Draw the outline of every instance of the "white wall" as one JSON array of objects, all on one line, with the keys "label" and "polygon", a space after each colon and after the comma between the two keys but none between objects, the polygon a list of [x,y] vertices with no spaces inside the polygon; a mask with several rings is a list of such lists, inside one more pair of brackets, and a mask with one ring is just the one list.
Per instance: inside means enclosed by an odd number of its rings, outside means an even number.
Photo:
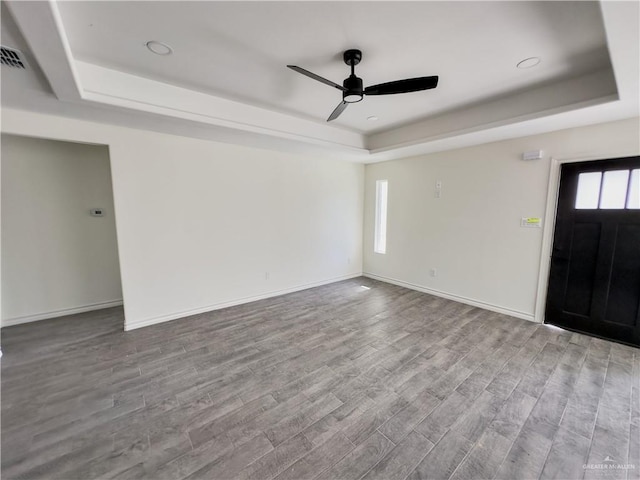
[{"label": "white wall", "polygon": [[[534,315],[543,230],[519,227],[520,217],[544,217],[549,183],[550,158],[610,158],[640,153],[640,124],[637,118],[622,121],[561,131],[366,166],[365,178],[364,271],[371,276],[490,308],[532,320]],[[373,254],[375,182],[379,179],[388,179],[389,186],[387,254]],[[546,155],[542,160],[526,162],[520,159],[523,151],[543,149]],[[435,198],[435,182],[442,180],[442,198]],[[544,219],[544,227],[553,229],[553,219]],[[430,277],[430,268],[437,269],[437,277]]]},{"label": "white wall", "polygon": [[362,272],[362,225],[364,186],[364,167],[358,164],[218,143],[13,110],[3,109],[2,130],[9,133],[109,145],[110,153],[126,322],[125,328],[130,329],[250,300],[358,275]]},{"label": "white wall", "polygon": [[[104,147],[2,135],[1,142],[2,182],[2,324],[7,325],[81,311],[121,302],[122,294],[121,290],[108,149]],[[89,210],[96,207],[105,208],[105,217],[90,217]]]}]

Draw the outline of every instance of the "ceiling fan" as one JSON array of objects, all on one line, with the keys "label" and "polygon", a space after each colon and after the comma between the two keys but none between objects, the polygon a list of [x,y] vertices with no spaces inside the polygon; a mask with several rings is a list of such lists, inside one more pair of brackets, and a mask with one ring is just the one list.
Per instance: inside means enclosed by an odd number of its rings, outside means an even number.
[{"label": "ceiling fan", "polygon": [[344,52],[343,57],[345,63],[351,67],[351,73],[349,77],[344,80],[342,86],[298,66],[294,65],[287,65],[287,67],[295,71],[313,79],[342,91],[343,99],[341,103],[337,106],[328,118],[327,122],[334,120],[343,112],[350,103],[355,103],[361,101],[364,95],[384,95],[415,92],[435,88],[438,83],[438,76],[419,77],[394,81],[370,86],[363,88],[363,80],[355,75],[355,66],[359,64],[362,58],[362,52],[357,49],[349,49]]}]

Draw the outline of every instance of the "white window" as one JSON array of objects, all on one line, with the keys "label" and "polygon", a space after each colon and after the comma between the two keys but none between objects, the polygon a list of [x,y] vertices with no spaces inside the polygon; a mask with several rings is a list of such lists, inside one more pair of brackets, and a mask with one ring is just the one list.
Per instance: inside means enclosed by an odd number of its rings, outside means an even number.
[{"label": "white window", "polygon": [[597,209],[598,205],[602,172],[591,172],[589,173],[580,173],[578,179],[578,184],[575,207],[577,209]]},{"label": "white window", "polygon": [[387,218],[388,180],[376,180],[376,187],[375,221],[374,244],[374,252],[382,254],[386,253]]},{"label": "white window", "polygon": [[602,183],[600,198],[600,203],[599,207],[602,209],[621,209],[625,208],[625,205],[629,175],[629,170],[618,170],[616,171],[608,171],[604,172],[604,177]]},{"label": "white window", "polygon": [[575,209],[640,209],[640,169],[633,170],[614,170],[602,172],[579,173],[577,192],[575,202]]},{"label": "white window", "polygon": [[631,171],[631,178],[629,184],[629,189],[627,203],[627,209],[640,209],[640,169],[636,169]]}]

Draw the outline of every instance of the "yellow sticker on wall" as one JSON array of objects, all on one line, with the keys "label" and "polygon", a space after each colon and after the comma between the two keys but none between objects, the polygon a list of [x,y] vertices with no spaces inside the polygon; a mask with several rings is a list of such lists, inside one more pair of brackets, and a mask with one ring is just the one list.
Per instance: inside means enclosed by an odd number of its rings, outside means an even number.
[{"label": "yellow sticker on wall", "polygon": [[540,228],[542,224],[542,219],[539,217],[522,217],[521,220],[521,227],[527,227]]}]

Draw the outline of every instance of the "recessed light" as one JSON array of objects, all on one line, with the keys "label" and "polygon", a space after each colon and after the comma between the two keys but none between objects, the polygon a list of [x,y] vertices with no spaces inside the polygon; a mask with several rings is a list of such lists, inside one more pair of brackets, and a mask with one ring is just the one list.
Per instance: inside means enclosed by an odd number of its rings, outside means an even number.
[{"label": "recessed light", "polygon": [[372,115],[367,117],[367,120],[372,121],[377,121],[378,119],[378,117],[374,115]]},{"label": "recessed light", "polygon": [[159,55],[170,55],[172,52],[172,48],[164,43],[157,41],[148,41],[145,46],[153,53]]},{"label": "recessed light", "polygon": [[517,68],[522,69],[526,69],[534,67],[538,65],[541,61],[540,57],[532,57],[524,59],[517,64]]}]

